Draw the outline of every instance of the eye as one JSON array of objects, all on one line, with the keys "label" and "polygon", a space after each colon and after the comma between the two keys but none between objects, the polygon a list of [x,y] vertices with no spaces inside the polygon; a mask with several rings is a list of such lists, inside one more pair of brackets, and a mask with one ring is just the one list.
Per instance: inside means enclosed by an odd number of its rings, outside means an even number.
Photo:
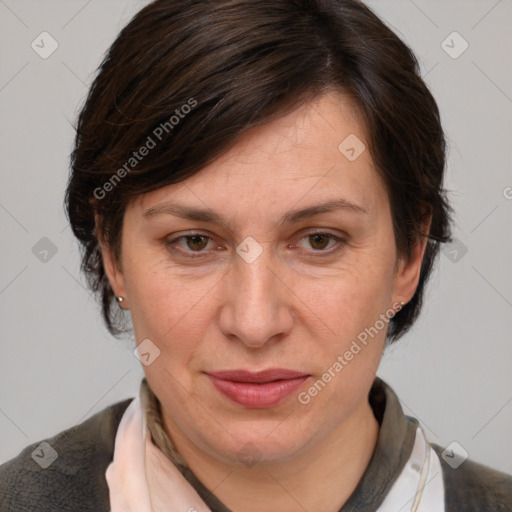
[{"label": "eye", "polygon": [[308,234],[300,239],[302,240],[306,240],[309,246],[314,249],[313,253],[325,253],[330,254],[335,252],[339,250],[346,242],[343,238],[337,236],[331,233],[325,232],[314,232]]},{"label": "eye", "polygon": [[[212,240],[208,235],[198,232],[194,232],[187,235],[184,235],[165,241],[166,248],[171,252],[181,255],[181,256],[191,258],[202,257],[207,251],[205,250],[208,245],[208,242]],[[179,242],[183,242],[181,246]]]}]

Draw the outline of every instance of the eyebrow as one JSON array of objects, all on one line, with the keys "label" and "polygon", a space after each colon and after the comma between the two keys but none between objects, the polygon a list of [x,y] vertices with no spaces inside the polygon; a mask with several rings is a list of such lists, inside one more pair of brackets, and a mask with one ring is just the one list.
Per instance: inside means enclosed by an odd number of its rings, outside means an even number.
[{"label": "eyebrow", "polygon": [[[148,218],[152,217],[157,214],[163,213],[173,215],[185,219],[218,224],[228,229],[232,229],[229,221],[221,214],[213,210],[206,208],[200,208],[174,203],[170,201],[165,201],[149,208],[144,212],[143,217]],[[288,212],[279,220],[279,224],[293,224],[320,214],[341,210],[368,215],[368,210],[364,206],[354,203],[342,198],[337,198],[323,203],[312,205],[302,209],[292,210]]]}]

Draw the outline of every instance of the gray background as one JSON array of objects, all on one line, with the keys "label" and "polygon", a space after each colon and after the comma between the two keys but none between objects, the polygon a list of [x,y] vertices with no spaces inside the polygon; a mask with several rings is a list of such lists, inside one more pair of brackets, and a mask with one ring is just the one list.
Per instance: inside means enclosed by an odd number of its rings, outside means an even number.
[{"label": "gray background", "polygon": [[[74,120],[100,59],[121,28],[145,2],[121,0],[59,1],[0,0],[0,150],[1,160],[0,219],[2,242],[0,273],[0,463],[16,455],[24,446],[68,428],[112,403],[136,394],[143,373],[133,353],[133,340],[114,340],[104,329],[96,305],[79,273],[79,254],[62,209],[73,132],[70,122]],[[511,164],[512,128],[511,1],[374,0],[369,3],[416,52],[426,79],[439,103],[450,147],[446,184],[457,213],[455,234],[459,241],[442,255],[428,290],[426,306],[416,327],[385,355],[379,374],[394,387],[407,413],[418,417],[430,440],[444,446],[456,440],[474,459],[512,474],[512,337],[512,235],[512,181]],[[30,45],[45,30],[58,42],[58,49],[44,60]],[[470,45],[465,52],[456,58],[464,44],[455,31]]]}]

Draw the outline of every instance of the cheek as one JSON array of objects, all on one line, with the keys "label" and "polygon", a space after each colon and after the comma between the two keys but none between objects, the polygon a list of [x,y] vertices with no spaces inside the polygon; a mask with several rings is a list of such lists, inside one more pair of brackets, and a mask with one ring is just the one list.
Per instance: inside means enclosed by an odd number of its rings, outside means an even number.
[{"label": "cheek", "polygon": [[342,420],[346,414],[364,399],[364,395],[371,385],[381,359],[391,314],[382,319],[390,307],[391,280],[383,273],[383,269],[378,265],[371,266],[361,265],[360,272],[355,270],[333,281],[327,292],[319,283],[314,290],[310,289],[309,304],[324,305],[321,315],[328,327],[327,335],[316,346],[314,353],[310,353],[316,372],[313,382],[304,392],[301,404],[308,403],[308,414],[323,417],[325,408],[332,410],[328,420],[334,424]]},{"label": "cheek", "polygon": [[309,286],[308,290],[302,290],[301,295],[306,303],[312,305],[314,310],[319,310],[328,321],[328,325],[332,327],[332,331],[351,336],[356,335],[360,330],[373,324],[391,305],[393,285],[393,270],[394,262],[392,253],[370,249],[354,256],[353,260],[335,273],[331,272],[327,278],[308,281]]},{"label": "cheek", "polygon": [[137,341],[146,338],[153,339],[159,346],[161,350],[166,350],[165,340],[180,339],[180,344],[173,349],[186,352],[192,350],[196,340],[204,335],[203,329],[208,322],[210,313],[207,309],[211,301],[207,300],[209,291],[215,283],[214,279],[185,280],[170,268],[166,268],[161,264],[149,265],[136,260],[125,266],[125,284],[130,300],[130,310]]},{"label": "cheek", "polygon": [[[316,359],[319,364],[314,366],[317,371],[315,378],[328,383],[324,386],[321,381],[315,388],[306,389],[305,401],[311,398],[313,410],[317,412],[333,403],[344,404],[345,408],[340,409],[339,413],[333,414],[333,420],[339,421],[342,410],[348,410],[359,400],[364,399],[360,392],[370,387],[381,358],[389,325],[392,290],[393,251],[370,251],[348,270],[329,280],[328,286],[319,281],[310,288],[307,304],[314,304],[317,311],[321,306],[320,315],[329,328],[322,331],[328,333],[318,345],[312,360]],[[310,389],[315,398],[308,394]]]}]

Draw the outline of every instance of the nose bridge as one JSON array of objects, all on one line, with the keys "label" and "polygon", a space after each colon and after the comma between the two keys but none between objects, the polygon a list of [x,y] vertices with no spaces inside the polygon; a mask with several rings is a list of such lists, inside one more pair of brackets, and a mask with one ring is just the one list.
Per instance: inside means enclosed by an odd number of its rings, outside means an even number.
[{"label": "nose bridge", "polygon": [[280,281],[276,276],[276,267],[273,252],[269,246],[264,247],[249,237],[237,247],[237,256],[234,263],[233,271],[229,273],[228,298],[224,307],[222,328],[227,336],[235,335],[246,344],[253,347],[261,346],[269,339],[285,331],[291,325],[287,322],[286,307],[282,302],[283,298]]},{"label": "nose bridge", "polygon": [[272,297],[276,298],[272,292],[272,281],[275,280],[275,276],[271,269],[273,268],[269,249],[266,256],[261,255],[252,262],[247,262],[241,259],[237,261],[234,275],[236,276],[237,286],[237,294],[241,294],[239,298],[245,297],[246,300],[240,300],[239,303],[252,302],[252,307],[258,307],[264,304],[269,306],[272,301]]}]

